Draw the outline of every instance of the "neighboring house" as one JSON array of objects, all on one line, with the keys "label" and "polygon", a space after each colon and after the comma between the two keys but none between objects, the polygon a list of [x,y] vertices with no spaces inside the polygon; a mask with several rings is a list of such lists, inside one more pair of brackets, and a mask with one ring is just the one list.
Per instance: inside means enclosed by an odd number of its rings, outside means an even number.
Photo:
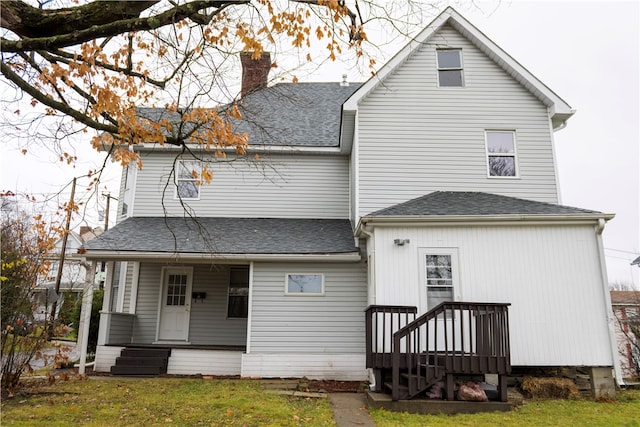
[{"label": "neighboring house", "polygon": [[[84,246],[86,259],[112,263],[107,279],[95,370],[110,371],[126,346],[170,348],[165,368],[170,373],[365,380],[373,373],[378,384],[391,374],[391,333],[442,302],[453,301],[419,319],[412,337],[401,338],[436,352],[448,349],[454,354],[497,354],[501,361],[470,359],[477,369],[504,375],[513,367],[615,367],[617,361],[601,234],[611,214],[560,205],[553,136],[575,112],[569,105],[458,13],[449,7],[367,82],[277,84],[257,89],[245,80],[241,109],[245,120],[235,128],[249,134],[251,161],[217,161],[213,183],[199,186],[189,173],[202,163],[174,148],[147,144],[134,147],[144,162],[143,169],[125,168],[120,192],[118,225]],[[243,56],[244,75],[252,75],[254,65],[268,73],[268,55],[255,62]],[[418,339],[434,332],[455,334],[432,345]],[[146,117],[165,116],[163,110],[143,110]],[[213,156],[193,146],[198,156],[211,161]],[[112,372],[127,373],[139,370],[115,367]],[[177,177],[169,179],[177,155]]]},{"label": "neighboring house", "polygon": [[615,328],[618,346],[618,355],[620,359],[622,373],[624,378],[636,381],[640,380],[640,291],[611,291],[611,301],[613,308],[614,315],[616,319]]},{"label": "neighboring house", "polygon": [[57,275],[58,275],[63,242],[62,238],[56,241],[54,249],[47,258],[51,264],[46,276],[40,279],[33,293],[34,307],[34,321],[44,321],[50,317],[53,302],[57,299],[57,314],[62,306],[65,298],[72,298],[74,301],[81,297],[85,285],[86,269],[82,259],[77,257],[78,248],[103,233],[100,227],[93,228],[86,226],[81,226],[79,232],[70,231],[68,235],[65,250],[65,255],[59,289],[59,293],[55,291]]}]

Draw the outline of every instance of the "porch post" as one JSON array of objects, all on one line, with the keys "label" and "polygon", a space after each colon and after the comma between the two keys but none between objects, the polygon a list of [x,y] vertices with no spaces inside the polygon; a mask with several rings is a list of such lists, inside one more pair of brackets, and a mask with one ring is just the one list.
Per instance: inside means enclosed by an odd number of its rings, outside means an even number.
[{"label": "porch post", "polygon": [[91,265],[86,273],[85,282],[85,287],[83,292],[77,344],[80,348],[79,374],[84,374],[85,372],[87,351],[90,320],[92,308],[93,292],[93,286],[96,267],[96,261],[92,261]]}]

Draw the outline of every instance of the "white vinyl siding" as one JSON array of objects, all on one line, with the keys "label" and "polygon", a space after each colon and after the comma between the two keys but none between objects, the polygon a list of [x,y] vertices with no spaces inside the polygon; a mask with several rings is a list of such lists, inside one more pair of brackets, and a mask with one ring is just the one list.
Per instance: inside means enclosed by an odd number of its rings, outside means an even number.
[{"label": "white vinyl siding", "polygon": [[[358,169],[359,214],[362,215],[436,191],[480,191],[545,202],[558,203],[558,198],[548,112],[543,104],[481,51],[450,27],[444,27],[442,31],[420,48],[379,86],[363,99],[358,110]],[[488,177],[485,141],[486,129],[504,129],[515,130],[517,134],[518,166],[519,180],[492,179]],[[436,68],[436,45],[444,43],[462,48],[464,56],[465,87],[458,90],[444,90],[438,87]]]},{"label": "white vinyl siding", "polygon": [[[418,305],[419,313],[425,312],[427,307],[416,303],[422,300],[424,289],[419,255],[426,248],[458,248],[459,281],[455,291],[461,301],[510,303],[509,312],[512,366],[611,366],[613,362],[606,319],[607,315],[596,239],[593,225],[562,225],[516,226],[500,226],[397,228],[374,228],[376,259],[385,261],[376,263],[376,304],[403,305]],[[393,240],[399,236],[410,238],[411,244],[400,247],[394,245]]]},{"label": "white vinyl siding", "polygon": [[[349,169],[347,156],[325,155],[274,154],[264,155],[258,160],[249,162],[243,161],[213,164],[209,167],[213,175],[213,182],[201,186],[199,200],[183,200],[199,216],[298,218],[349,218]],[[133,216],[183,216],[184,209],[179,200],[174,200],[175,187],[169,176],[175,153],[157,151],[143,154],[144,168],[138,173]]]},{"label": "white vinyl siding", "polygon": [[254,263],[252,291],[251,335],[250,348],[252,353],[364,353],[364,311],[366,307],[366,267],[364,263],[316,264],[295,264],[295,271],[299,274],[317,274],[320,269],[324,277],[324,297],[298,295],[294,298],[286,297],[283,282],[286,272],[291,271],[291,264],[269,263]]}]

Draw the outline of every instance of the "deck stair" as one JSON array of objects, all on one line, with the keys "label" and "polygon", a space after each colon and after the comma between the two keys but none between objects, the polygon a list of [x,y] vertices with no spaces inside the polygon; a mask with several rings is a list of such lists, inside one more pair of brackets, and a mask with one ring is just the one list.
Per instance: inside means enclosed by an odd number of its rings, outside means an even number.
[{"label": "deck stair", "polygon": [[167,373],[168,362],[171,352],[171,348],[149,348],[127,347],[122,350],[120,356],[116,358],[116,364],[110,368],[111,374],[118,375],[137,375],[152,376]]},{"label": "deck stair", "polygon": [[369,306],[366,316],[367,342],[367,367],[372,368],[376,379],[376,391],[390,391],[393,401],[410,399],[421,395],[437,382],[444,381],[447,400],[455,400],[454,387],[456,379],[465,376],[476,376],[486,374],[497,374],[499,379],[498,385],[500,400],[506,401],[506,377],[510,372],[510,360],[508,322],[508,304],[489,303],[444,302],[415,319],[416,308],[403,306]]}]

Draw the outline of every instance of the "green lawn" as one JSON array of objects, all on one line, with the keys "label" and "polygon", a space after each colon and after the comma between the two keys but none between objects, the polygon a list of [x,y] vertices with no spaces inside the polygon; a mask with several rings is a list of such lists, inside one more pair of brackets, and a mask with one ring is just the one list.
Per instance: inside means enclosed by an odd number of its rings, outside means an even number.
[{"label": "green lawn", "polygon": [[[2,426],[39,426],[154,426],[158,425],[195,426],[330,426],[335,424],[328,399],[298,398],[265,393],[259,381],[179,378],[137,379],[106,379],[92,378],[88,380],[73,379],[33,389],[34,394],[20,394],[2,403]],[[640,390],[620,392],[615,402],[596,402],[589,400],[560,400],[530,401],[508,413],[499,412],[469,415],[445,416],[425,416],[375,410],[369,411],[378,427],[445,426],[629,426],[640,427]]]},{"label": "green lawn", "polygon": [[536,426],[569,426],[576,427],[591,426],[616,427],[629,426],[640,427],[640,390],[619,392],[616,401],[610,402],[595,402],[587,399],[577,400],[556,400],[530,401],[519,407],[509,412],[498,412],[478,414],[464,414],[453,416],[441,415],[437,416],[415,415],[403,413],[393,413],[382,410],[374,410],[370,411],[372,417],[378,427],[451,426]]},{"label": "green lawn", "polygon": [[202,426],[334,426],[332,410],[327,399],[313,399],[297,398],[265,393],[259,381],[236,380],[168,379],[104,379],[72,380],[37,389],[36,394],[28,396],[18,395],[2,403],[2,426],[69,426],[73,425],[94,426],[155,426],[159,425]]}]

